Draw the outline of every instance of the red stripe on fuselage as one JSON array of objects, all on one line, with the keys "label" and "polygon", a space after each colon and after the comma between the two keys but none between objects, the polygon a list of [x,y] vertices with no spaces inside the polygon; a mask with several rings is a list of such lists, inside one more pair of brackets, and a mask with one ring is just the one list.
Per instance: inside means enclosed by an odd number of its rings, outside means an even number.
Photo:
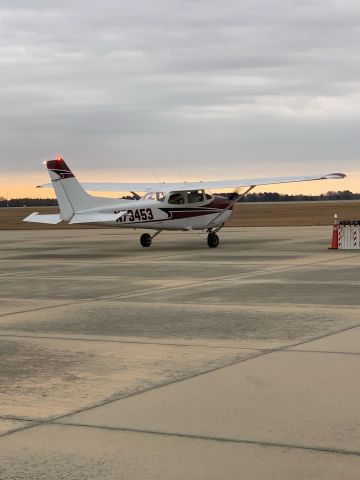
[{"label": "red stripe on fuselage", "polygon": [[208,204],[205,206],[208,208],[215,208],[221,210],[223,210],[227,208],[230,210],[232,210],[233,206],[229,207],[232,203],[227,197],[219,196],[214,196],[212,201]]},{"label": "red stripe on fuselage", "polygon": [[212,215],[217,212],[206,210],[198,210],[198,209],[183,211],[180,208],[179,211],[178,211],[174,209],[169,213],[171,213],[171,217],[169,219],[175,220],[179,219],[195,217],[207,215]]}]

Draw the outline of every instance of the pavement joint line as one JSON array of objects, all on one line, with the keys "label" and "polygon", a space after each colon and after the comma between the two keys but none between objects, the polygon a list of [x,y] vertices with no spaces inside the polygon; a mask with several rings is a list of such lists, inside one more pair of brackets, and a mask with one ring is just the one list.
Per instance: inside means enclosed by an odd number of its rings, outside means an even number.
[{"label": "pavement joint line", "polygon": [[[166,255],[161,255],[154,257],[142,258],[141,260],[134,258],[125,259],[117,257],[120,263],[114,264],[113,257],[110,261],[108,258],[90,261],[86,259],[71,259],[71,265],[78,265],[90,267],[97,266],[101,261],[101,265],[110,266],[120,266],[125,263],[130,264],[143,265],[145,262],[151,264],[158,264],[160,258],[163,263],[170,264],[182,262],[183,263],[197,263],[196,259],[191,259],[185,260],[181,257],[178,262],[177,258],[192,254],[192,252],[180,253],[176,254]],[[313,255],[309,255],[302,251],[301,254],[293,255],[293,258],[289,258],[290,252],[283,255],[275,254],[272,251],[271,256],[279,260],[290,266],[296,266],[302,260],[307,262],[301,265],[311,265]],[[253,257],[253,255],[244,255],[237,261],[237,265],[256,265],[263,266],[269,255],[267,252],[262,255],[257,254],[257,259],[249,261],[246,259]],[[225,255],[218,264],[228,266],[233,264],[233,259],[227,259]],[[62,268],[66,268],[67,263],[63,261],[58,263],[54,257],[53,265],[58,265]],[[209,265],[213,265],[213,259],[209,255],[209,260],[203,260],[201,264]],[[37,272],[42,271],[42,264],[32,269],[31,272]],[[328,258],[314,263],[330,263]],[[358,255],[346,256],[346,260],[353,258],[359,258]],[[10,260],[3,260],[13,266],[14,259]],[[342,260],[344,258],[337,258],[332,260],[335,262]],[[272,263],[266,263],[265,266],[271,268]]]},{"label": "pavement joint line", "polygon": [[[104,266],[120,267],[125,263],[127,264],[144,265],[144,261],[149,264],[159,264],[159,259],[162,259],[162,264],[185,263],[198,263],[197,259],[183,259],[181,254],[179,252],[179,261],[176,255],[174,259],[169,259],[169,256],[163,256],[137,259],[138,257],[126,259],[119,259],[119,264],[114,264],[113,259],[109,260],[105,259],[91,261],[84,259],[71,259],[71,268],[78,266],[94,267],[99,265]],[[265,254],[262,256],[258,254],[256,260],[253,259],[253,255],[247,256],[245,255],[238,259],[237,264],[246,266],[251,264],[258,265],[264,265],[263,261],[268,259],[269,254]],[[38,263],[36,267],[31,263],[25,266],[23,262],[5,259],[1,261],[6,265],[8,264],[12,266],[16,263],[20,263],[23,268],[31,267],[31,272],[35,272],[42,271],[42,267],[47,266],[46,264]],[[284,264],[293,265],[295,260],[298,263],[302,259],[297,255],[292,258],[291,259],[288,254],[284,256],[280,255],[275,255],[277,260],[281,260]],[[56,266],[66,270],[68,267],[66,260],[57,262],[55,258],[51,265]],[[233,264],[233,259],[226,259],[226,257],[216,263],[226,266]],[[212,265],[214,261],[212,257],[209,257],[209,260],[203,260],[201,264]],[[265,264],[270,267],[272,263]],[[247,260],[250,256],[251,261]],[[190,255],[189,251],[186,255]]]},{"label": "pavement joint line", "polygon": [[[274,279],[257,280],[259,279],[250,280],[246,279],[242,282],[242,279],[239,275],[239,285],[244,284],[274,284],[278,285],[289,284],[333,285],[360,285],[360,280],[351,280],[329,281],[308,280]],[[82,276],[76,276],[70,275],[68,276],[57,276],[55,280],[77,280],[93,282],[97,282],[101,280],[109,280],[118,281],[124,279],[125,275],[113,276],[98,276],[90,278],[85,278]],[[166,277],[160,277],[156,278],[144,278],[141,280],[146,282],[168,280]],[[47,275],[35,277],[38,280],[53,280],[55,276]],[[183,285],[178,285],[177,288],[187,286],[188,284]],[[5,275],[0,277],[11,276],[15,277],[18,275]],[[217,280],[224,281],[222,277],[217,277]],[[165,289],[170,287],[161,287]],[[214,281],[211,278],[210,281]],[[209,279],[204,279],[205,281]]]},{"label": "pavement joint line", "polygon": [[192,347],[210,349],[244,350],[249,351],[273,351],[273,349],[265,348],[255,348],[235,346],[208,345],[194,344],[179,343],[142,341],[122,340],[102,339],[90,338],[72,337],[62,336],[42,335],[2,333],[0,333],[0,337],[21,338],[43,339],[50,340],[61,340],[93,342],[115,343],[126,344],[151,345],[163,346],[186,347]]},{"label": "pavement joint line", "polygon": [[[239,304],[239,302],[234,303],[230,302],[213,303],[209,302],[204,303],[198,302],[191,302],[187,301],[175,302],[172,301],[168,302],[161,301],[157,302],[152,300],[153,301],[142,302],[142,305],[154,304],[159,304],[179,306],[187,305],[191,306],[195,305],[200,306],[211,306],[215,307],[224,306],[224,308],[229,307],[237,307],[243,310],[263,309],[266,307],[267,312],[269,308],[282,309],[287,309],[290,307],[300,308],[309,311],[309,313],[313,313],[314,311],[333,310],[337,310],[341,307],[341,310],[359,310],[359,305],[354,304],[340,305],[322,304],[304,304],[284,303],[280,304],[276,303],[255,303]],[[100,302],[108,302],[107,297],[94,300]],[[125,299],[121,299],[121,303],[137,303]]]},{"label": "pavement joint line", "polygon": [[288,347],[288,349],[285,348],[279,352],[286,353],[306,353],[325,354],[338,355],[342,355],[359,356],[360,352],[353,352],[339,351],[335,351],[307,350],[300,350],[302,349],[296,350],[289,349],[294,347]]},{"label": "pavement joint line", "polygon": [[350,326],[348,326],[334,332],[330,332],[326,334],[315,337],[311,339],[307,339],[307,340],[296,343],[283,348],[280,350],[285,350],[293,348],[298,346],[307,344],[311,342],[319,340],[330,337],[331,336],[347,332],[360,327],[360,323],[358,323],[358,324]]},{"label": "pavement joint line", "polygon": [[120,427],[116,427],[101,425],[82,424],[56,421],[57,422],[44,422],[45,424],[58,425],[69,427],[97,429],[135,433],[172,437],[200,440],[220,442],[243,444],[256,445],[264,447],[269,447],[304,450],[335,454],[339,454],[355,456],[360,456],[360,451],[356,450],[350,450],[338,448],[315,446],[310,446],[306,445],[281,442],[276,442],[245,439],[240,439],[198,434],[191,434],[176,432],[170,432],[154,430]]},{"label": "pavement joint line", "polygon": [[0,420],[10,420],[26,422],[37,422],[42,420],[28,417],[22,417],[11,415],[0,415]]},{"label": "pavement joint line", "polygon": [[[12,312],[0,313],[0,317],[4,317],[6,316],[32,312],[44,310],[49,309],[53,309],[59,307],[66,307],[66,306],[79,304],[86,303],[89,301],[85,299],[84,300],[78,301],[69,302],[61,304],[55,305],[51,305],[21,310]],[[9,300],[11,300],[15,301],[17,300],[13,298],[9,298]]]},{"label": "pavement joint line", "polygon": [[27,430],[43,424],[45,422],[39,421],[29,421],[28,424],[20,426],[17,428],[16,428],[0,433],[0,438],[5,437],[9,435]]},{"label": "pavement joint line", "polygon": [[0,274],[0,278],[13,277],[25,276],[29,275],[29,276],[33,274],[35,272],[29,272],[25,271],[27,272],[10,272],[2,274]]},{"label": "pavement joint line", "polygon": [[[118,297],[111,299],[100,297],[99,298],[78,300],[71,301],[68,303],[39,307],[33,309],[21,311],[0,313],[0,317],[3,316],[13,315],[19,313],[25,313],[38,310],[44,310],[48,308],[60,308],[68,306],[92,302],[105,302],[113,300],[121,300],[121,303],[134,303],[125,299],[121,299]],[[281,304],[275,303],[265,303],[266,308],[286,309],[292,307],[301,308],[312,312],[315,310],[335,310],[339,309],[339,305],[321,304],[303,304],[285,303]],[[196,302],[196,305],[202,305],[218,307],[220,306],[229,307],[227,306],[236,307],[240,309],[254,309],[264,308],[264,303],[251,303],[243,304],[227,302],[215,303],[205,302],[207,303],[202,303]],[[183,302],[165,302],[161,301],[156,303],[175,305],[181,306],[186,305],[190,306],[195,304],[195,302],[181,301]],[[341,305],[341,310],[359,310],[359,305],[353,304],[348,304],[344,305]],[[6,297],[2,297],[2,300],[14,301],[18,298]],[[141,303],[145,305],[149,303],[154,305],[154,301]]]},{"label": "pavement joint line", "polygon": [[[272,303],[250,303],[239,305],[239,303],[223,302],[215,303],[202,303],[194,301],[190,302],[189,301],[175,302],[170,301],[168,302],[152,300],[153,301],[142,302],[142,305],[146,304],[179,305],[197,306],[202,305],[218,307],[221,306],[228,306],[232,307],[237,306],[240,308],[247,308],[247,307],[255,309],[260,307],[264,308],[264,304],[268,308],[277,308],[288,309],[289,307],[293,308],[316,309],[321,310],[325,309],[337,311],[338,309],[351,311],[360,309],[358,304],[335,305],[327,304],[310,304],[310,308],[308,303],[284,303],[280,304]],[[125,298],[116,297],[114,298],[102,298],[95,300],[99,302],[105,302],[115,300],[121,300],[121,303],[135,303],[130,299],[129,301]]]},{"label": "pavement joint line", "polygon": [[[190,251],[171,253],[162,255],[161,253],[157,255],[153,255],[150,257],[146,257],[142,259],[145,260],[149,259],[156,260],[165,258],[183,256],[192,254],[193,250]],[[130,262],[133,260],[129,259],[130,260],[121,259],[121,257],[115,255],[110,258],[114,259],[115,258],[124,263]],[[23,258],[21,254],[16,257],[9,260],[15,260],[21,261]],[[98,260],[91,261],[93,262],[88,261],[88,264],[95,265],[100,261]],[[113,264],[113,260],[110,262],[108,255],[104,260],[108,260],[109,264]],[[29,252],[24,252],[25,257],[29,256]],[[57,257],[55,253],[54,259],[56,262]],[[78,263],[82,263],[78,256]],[[72,243],[69,248],[73,247]],[[72,262],[73,259],[68,257]],[[40,260],[42,255],[37,255],[40,256]],[[100,260],[103,261],[102,257]],[[74,252],[74,257],[76,256]],[[76,257],[74,260],[76,261]],[[80,244],[79,247],[80,249]],[[52,250],[47,250],[50,251]]]}]

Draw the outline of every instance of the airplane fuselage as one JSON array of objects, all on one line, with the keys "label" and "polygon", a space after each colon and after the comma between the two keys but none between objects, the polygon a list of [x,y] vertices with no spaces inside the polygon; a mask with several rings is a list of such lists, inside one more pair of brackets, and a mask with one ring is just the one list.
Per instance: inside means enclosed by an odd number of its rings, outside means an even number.
[{"label": "airplane fuselage", "polygon": [[[128,201],[124,200],[114,205],[95,210],[99,213],[119,213],[125,211],[127,212],[121,216],[114,222],[106,222],[107,225],[119,226],[123,228],[142,229],[169,230],[202,230],[209,225],[213,228],[220,226],[231,216],[232,208],[232,202],[225,197],[218,196],[214,196],[209,199],[199,202],[190,203],[185,199],[184,203],[180,204],[174,204],[168,203],[165,199],[162,201],[150,199],[130,200]],[[91,213],[93,209],[89,209],[88,213]]]}]

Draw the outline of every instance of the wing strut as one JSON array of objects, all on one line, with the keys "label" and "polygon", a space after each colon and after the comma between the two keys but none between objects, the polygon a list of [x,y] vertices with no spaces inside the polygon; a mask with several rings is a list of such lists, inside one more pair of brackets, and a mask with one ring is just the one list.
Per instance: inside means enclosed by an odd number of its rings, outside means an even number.
[{"label": "wing strut", "polygon": [[[211,229],[211,225],[215,223],[218,218],[225,212],[231,208],[232,208],[239,198],[243,197],[256,187],[256,185],[251,185],[245,192],[241,193],[239,193],[239,189],[237,189],[231,194],[230,194],[229,198],[232,202],[223,210],[210,222],[206,225],[204,229],[207,230]],[[221,228],[222,228],[223,224],[221,226],[217,231]]]}]

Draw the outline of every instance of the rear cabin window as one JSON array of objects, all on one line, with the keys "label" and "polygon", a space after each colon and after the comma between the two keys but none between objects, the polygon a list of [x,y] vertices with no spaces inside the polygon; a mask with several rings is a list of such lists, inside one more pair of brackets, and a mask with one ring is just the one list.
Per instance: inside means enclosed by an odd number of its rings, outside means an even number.
[{"label": "rear cabin window", "polygon": [[203,190],[193,190],[195,191],[191,191],[187,192],[187,195],[188,203],[198,203],[203,201],[204,199],[204,194]]},{"label": "rear cabin window", "polygon": [[169,197],[168,203],[171,204],[184,204],[185,202],[185,197],[184,193],[180,192],[176,193],[172,193]]}]

